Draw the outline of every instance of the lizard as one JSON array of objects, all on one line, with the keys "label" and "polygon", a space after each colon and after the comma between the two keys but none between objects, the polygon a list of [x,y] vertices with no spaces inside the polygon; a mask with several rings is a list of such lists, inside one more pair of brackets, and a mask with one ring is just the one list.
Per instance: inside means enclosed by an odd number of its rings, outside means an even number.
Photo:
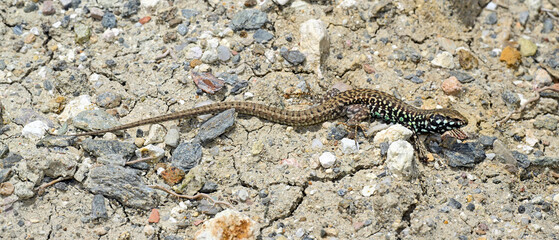
[{"label": "lizard", "polygon": [[305,110],[293,111],[275,107],[260,103],[244,101],[230,101],[214,103],[168,114],[145,119],[105,129],[73,134],[66,136],[81,136],[96,135],[123,130],[144,125],[164,122],[173,120],[193,118],[200,115],[217,113],[230,109],[234,109],[239,113],[253,116],[286,125],[295,126],[307,126],[317,124],[343,116],[349,107],[356,106],[357,111],[348,122],[355,123],[367,118],[380,119],[392,123],[398,123],[412,130],[414,137],[418,134],[441,133],[449,132],[454,136],[461,136],[465,135],[460,129],[468,124],[468,119],[456,110],[450,109],[418,109],[389,94],[378,90],[368,89],[352,89],[334,95],[325,99],[321,104]]}]

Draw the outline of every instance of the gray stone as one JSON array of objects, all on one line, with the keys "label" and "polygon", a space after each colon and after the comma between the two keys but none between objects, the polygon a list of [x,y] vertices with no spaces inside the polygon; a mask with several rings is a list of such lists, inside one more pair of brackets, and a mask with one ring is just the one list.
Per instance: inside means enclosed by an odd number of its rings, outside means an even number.
[{"label": "gray stone", "polygon": [[253,37],[256,42],[261,43],[265,43],[269,41],[275,37],[271,33],[267,31],[262,29],[258,29],[254,34]]},{"label": "gray stone", "polygon": [[177,28],[177,32],[182,36],[185,36],[188,32],[188,28],[186,24],[179,24]]},{"label": "gray stone", "polygon": [[534,127],[538,129],[542,129],[543,128],[551,131],[555,131],[559,122],[557,119],[549,115],[544,115],[546,116],[538,116],[536,119],[533,123]]},{"label": "gray stone", "polygon": [[464,83],[468,83],[474,81],[475,79],[471,76],[463,72],[459,71],[450,71],[449,74],[457,78],[459,82]]},{"label": "gray stone", "polygon": [[124,166],[125,166],[126,160],[122,155],[118,154],[107,154],[109,155],[100,156],[97,158],[97,162],[101,164],[107,165]]},{"label": "gray stone", "polygon": [[228,61],[231,57],[231,52],[229,48],[225,46],[221,45],[217,47],[217,51],[218,59],[223,62],[224,62]]},{"label": "gray stone", "polygon": [[495,155],[496,159],[500,162],[504,164],[507,170],[512,173],[516,173],[518,170],[517,166],[517,162],[515,158],[512,154],[511,152],[503,142],[498,139],[496,140],[495,140],[493,144],[493,148]]},{"label": "gray stone", "polygon": [[232,127],[235,121],[235,114],[234,116],[235,110],[233,109],[229,109],[213,117],[207,121],[202,124],[196,137],[199,140],[204,144],[209,142],[216,138]]},{"label": "gray stone", "polygon": [[202,148],[201,144],[197,142],[191,143],[181,143],[173,152],[171,158],[171,165],[179,168],[186,172],[195,167],[200,161],[202,157]]},{"label": "gray stone", "polygon": [[192,18],[196,17],[199,13],[198,11],[191,9],[182,9],[181,12],[182,16],[186,19],[187,22],[191,21]]},{"label": "gray stone", "polygon": [[99,130],[114,127],[120,125],[117,119],[103,110],[87,110],[81,112],[73,118],[73,125],[77,128],[82,129],[88,131]]},{"label": "gray stone", "polygon": [[32,109],[27,108],[23,108],[18,111],[14,119],[13,120],[16,124],[23,125],[36,121],[41,121],[47,124],[48,127],[53,128],[55,127],[54,123],[48,119],[48,118],[37,112]]},{"label": "gray stone", "polygon": [[448,204],[446,204],[450,207],[452,207],[456,209],[461,209],[462,205],[462,204],[453,198],[450,198]]},{"label": "gray stone", "polygon": [[225,72],[218,75],[218,78],[222,79],[225,83],[231,85],[235,85],[238,81],[238,75],[234,74],[230,74]]},{"label": "gray stone", "polygon": [[42,11],[43,15],[48,16],[48,15],[52,15],[56,13],[56,9],[54,7],[53,1],[44,1],[42,7]]},{"label": "gray stone", "polygon": [[132,156],[136,149],[135,143],[128,142],[124,142],[116,140],[95,140],[90,138],[86,138],[88,139],[83,140],[81,144],[82,148],[94,156],[98,157],[103,156],[108,156],[112,154],[118,154],[124,156]]},{"label": "gray stone", "polygon": [[118,166],[106,165],[92,168],[89,173],[88,178],[84,184],[85,188],[95,194],[100,194],[108,198],[114,198],[126,206],[148,210],[158,205],[158,198],[156,192],[148,186],[144,184],[142,177],[141,178],[136,170],[130,169]]},{"label": "gray stone", "polygon": [[6,69],[7,65],[6,65],[4,60],[2,58],[0,61],[0,71],[2,71]]},{"label": "gray stone", "polygon": [[64,9],[68,9],[71,5],[72,4],[72,0],[59,0],[60,3]]},{"label": "gray stone", "polygon": [[112,92],[103,92],[97,96],[97,103],[100,107],[107,108],[113,108],[119,106],[121,102],[122,98],[120,95]]},{"label": "gray stone", "polygon": [[494,142],[497,138],[493,136],[487,136],[483,135],[479,137],[478,142],[486,149],[490,147],[492,147]]},{"label": "gray stone", "polygon": [[104,219],[108,219],[108,214],[106,208],[105,202],[105,198],[101,195],[100,194],[96,194],[93,199],[92,201],[92,205],[91,216],[93,220]]},{"label": "gray stone", "polygon": [[77,138],[72,136],[63,136],[47,135],[38,142],[37,142],[36,146],[39,147],[49,147],[47,148],[54,147],[66,147],[71,146],[75,143]]},{"label": "gray stone", "polygon": [[547,167],[555,169],[559,169],[559,158],[557,157],[542,157],[544,158],[539,158],[535,160],[531,161],[531,165],[534,166],[543,167]]},{"label": "gray stone", "polygon": [[33,12],[38,10],[38,7],[36,3],[30,1],[30,2],[27,3],[24,8],[24,12],[27,13]]},{"label": "gray stone", "polygon": [[13,172],[11,168],[2,168],[4,169],[0,169],[0,183],[1,183],[5,182],[9,180],[13,174]]},{"label": "gray stone", "polygon": [[230,28],[235,31],[244,30],[253,30],[261,28],[264,24],[268,21],[266,13],[255,9],[246,9],[236,13],[232,20],[231,19]]},{"label": "gray stone", "polygon": [[523,25],[525,25],[529,18],[529,11],[523,11],[519,13],[519,22]]},{"label": "gray stone", "polygon": [[513,156],[516,160],[517,162],[517,166],[525,169],[529,167],[530,166],[530,162],[527,155],[524,154],[517,151],[513,151],[511,152]]},{"label": "gray stone", "polygon": [[332,140],[332,139],[336,140],[340,140],[347,136],[349,133],[344,125],[339,125],[332,125],[329,129],[328,133],[326,137],[328,140]]},{"label": "gray stone", "polygon": [[280,55],[286,60],[290,63],[294,65],[298,65],[304,62],[306,58],[306,56],[302,53],[296,50],[292,51],[288,51],[287,49],[283,48],[282,48],[280,52]]},{"label": "gray stone", "polygon": [[9,153],[8,156],[0,160],[0,166],[5,169],[10,168],[12,167],[23,159],[24,158],[20,155],[15,153]]},{"label": "gray stone", "polygon": [[174,126],[173,126],[171,127],[170,127],[164,139],[165,144],[174,148],[175,148],[178,146],[180,138],[179,130],[178,127]]},{"label": "gray stone", "polygon": [[115,28],[117,24],[116,21],[116,16],[111,12],[108,11],[103,15],[102,22],[101,22],[103,27],[108,29],[111,28]]},{"label": "gray stone", "polygon": [[218,185],[215,183],[210,181],[206,181],[208,182],[205,182],[201,190],[199,191],[202,193],[211,193],[217,191]]},{"label": "gray stone", "polygon": [[131,0],[123,4],[123,10],[121,15],[123,18],[127,18],[137,13],[139,9],[140,5],[140,1],[138,0]]},{"label": "gray stone", "polygon": [[451,149],[443,149],[443,154],[447,157],[448,161],[448,165],[452,167],[473,167],[477,164],[485,160],[486,156],[483,147],[480,143],[476,142],[468,142],[466,143],[457,143],[453,144]]},{"label": "gray stone", "polygon": [[492,12],[486,17],[485,22],[486,24],[493,25],[497,23],[498,19],[497,13],[496,12]]},{"label": "gray stone", "polygon": [[0,159],[1,159],[8,154],[9,150],[9,147],[7,145],[0,141]]},{"label": "gray stone", "polygon": [[502,95],[502,99],[505,101],[506,105],[515,107],[519,105],[520,104],[520,100],[517,94],[510,92],[512,91],[506,90],[505,90]]},{"label": "gray stone", "polygon": [[554,27],[553,19],[549,18],[546,18],[543,23],[543,28],[541,32],[542,33],[548,33],[552,32],[552,31]]}]

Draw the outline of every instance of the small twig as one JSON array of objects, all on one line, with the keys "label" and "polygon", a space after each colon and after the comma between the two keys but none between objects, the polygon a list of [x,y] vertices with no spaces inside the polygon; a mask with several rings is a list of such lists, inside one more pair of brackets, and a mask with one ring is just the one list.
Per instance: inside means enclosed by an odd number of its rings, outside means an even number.
[{"label": "small twig", "polygon": [[62,181],[68,180],[73,178],[73,176],[70,176],[66,177],[60,177],[57,179],[50,182],[44,184],[34,189],[39,193],[37,194],[41,195],[43,193],[46,188],[55,184]]},{"label": "small twig", "polygon": [[188,195],[184,195],[178,194],[168,189],[158,185],[147,185],[152,188],[161,190],[174,196],[180,198],[185,198],[191,200],[196,200],[204,198],[208,199],[212,204],[217,205],[224,205],[230,208],[233,208],[233,206],[227,202],[215,200],[208,195],[203,193],[198,193],[192,196]]},{"label": "small twig", "polygon": [[541,7],[541,11],[545,12],[549,15],[548,16],[555,20],[559,21],[559,18],[554,15],[555,14],[557,14],[559,17],[559,11],[555,10],[548,9],[542,8]]},{"label": "small twig", "polygon": [[147,158],[142,158],[131,161],[126,162],[125,165],[131,165],[139,162],[143,162],[155,159],[157,157],[145,157]]},{"label": "small twig", "polygon": [[163,53],[162,54],[155,57],[156,62],[157,61],[161,59],[170,55],[173,59],[176,59],[176,57],[173,50],[171,48],[167,48],[167,50]]},{"label": "small twig", "polygon": [[513,114],[520,113],[530,104],[540,99],[540,92],[547,90],[551,90],[554,91],[559,92],[559,87],[555,86],[558,84],[553,84],[555,85],[545,87],[538,89],[535,90],[536,94],[536,96],[528,100],[522,104],[521,104],[520,108],[514,111],[511,111],[506,117],[501,120],[497,122],[497,126],[499,126],[510,119],[511,118]]}]

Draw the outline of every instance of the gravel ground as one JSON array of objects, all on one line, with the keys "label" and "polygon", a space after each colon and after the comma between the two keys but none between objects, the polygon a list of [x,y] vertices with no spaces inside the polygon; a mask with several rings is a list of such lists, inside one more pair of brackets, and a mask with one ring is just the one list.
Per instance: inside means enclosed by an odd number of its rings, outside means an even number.
[{"label": "gravel ground", "polygon": [[[254,0],[241,1],[81,0],[39,1],[10,0],[0,2],[0,198],[1,239],[430,239],[559,239],[559,128],[559,3],[553,0],[463,1],[452,5],[447,1],[324,1]],[[403,127],[379,122],[363,123],[365,132],[358,132],[354,141],[347,136],[355,133],[343,126],[344,119],[307,127],[291,127],[227,111],[220,114],[140,127],[96,137],[57,137],[46,134],[101,129],[215,102],[235,100],[257,101],[292,110],[304,109],[315,104],[331,89],[366,88],[383,90],[420,109],[447,107],[461,111],[469,120],[467,141],[437,136],[424,139],[431,153],[428,162],[418,162],[409,141],[411,132]],[[172,196],[160,188],[179,192],[183,197]],[[183,198],[198,193],[210,196],[194,199]]]}]

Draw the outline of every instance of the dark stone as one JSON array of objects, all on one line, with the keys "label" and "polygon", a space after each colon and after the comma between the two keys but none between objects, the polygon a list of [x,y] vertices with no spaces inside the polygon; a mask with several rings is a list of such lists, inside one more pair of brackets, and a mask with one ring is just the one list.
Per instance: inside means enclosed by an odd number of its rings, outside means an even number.
[{"label": "dark stone", "polygon": [[506,105],[515,107],[519,105],[520,104],[520,100],[518,96],[514,93],[508,90],[505,90],[502,95],[503,102],[504,100],[506,104]]},{"label": "dark stone", "polygon": [[471,82],[475,80],[473,77],[466,73],[459,71],[450,71],[449,74],[457,78],[459,82],[463,83],[467,83]]},{"label": "dark stone", "polygon": [[136,150],[136,146],[131,142],[125,142],[117,140],[96,140],[89,138],[82,141],[81,145],[84,150],[97,157],[102,156],[107,156],[111,154],[121,155],[126,157],[133,155],[135,150]]},{"label": "dark stone", "polygon": [[484,148],[485,149],[491,148],[492,147],[494,142],[497,138],[493,136],[488,136],[482,135],[478,140],[478,141]]},{"label": "dark stone", "polygon": [[101,23],[103,27],[108,29],[111,28],[115,28],[117,24],[116,21],[116,16],[111,12],[107,11],[103,16]]},{"label": "dark stone", "polygon": [[541,32],[542,33],[548,33],[552,32],[553,28],[554,28],[554,24],[553,19],[549,18],[546,18],[543,23],[543,28]]},{"label": "dark stone", "polygon": [[208,143],[222,134],[232,127],[235,121],[235,109],[229,109],[213,117],[204,123],[200,126],[199,131],[196,137],[199,140],[204,144]]},{"label": "dark stone", "polygon": [[448,204],[446,204],[450,207],[457,209],[461,209],[462,205],[462,204],[453,198],[450,198]]},{"label": "dark stone", "polygon": [[0,160],[0,167],[6,169],[6,168],[10,168],[14,166],[24,158],[21,155],[13,153],[9,153],[7,157]]},{"label": "dark stone", "polygon": [[260,28],[268,21],[266,13],[255,9],[246,9],[239,12],[234,16],[229,25],[231,29],[235,31],[244,30],[255,30]]},{"label": "dark stone", "polygon": [[103,110],[86,110],[77,114],[73,119],[73,125],[77,128],[88,131],[98,130],[105,129],[113,127],[120,125],[117,119]]},{"label": "dark stone", "polygon": [[91,213],[92,217],[93,220],[106,219],[108,219],[108,214],[106,208],[105,202],[105,198],[101,195],[100,194],[96,194],[93,199],[92,202],[92,209]]},{"label": "dark stone", "polygon": [[148,210],[158,205],[158,197],[156,191],[144,184],[143,179],[137,170],[126,168],[120,166],[102,165],[91,169],[87,179],[84,184],[85,188],[95,194],[100,194],[108,198],[114,198],[126,206]]},{"label": "dark stone", "polygon": [[237,83],[236,83],[230,91],[230,92],[232,95],[236,95],[242,92],[242,90],[248,86],[248,82],[246,81],[242,81]]},{"label": "dark stone", "polygon": [[466,209],[470,211],[474,211],[475,209],[475,205],[473,203],[469,203],[466,207]]},{"label": "dark stone", "polygon": [[179,168],[187,173],[191,169],[197,165],[200,161],[202,157],[202,147],[200,143],[196,142],[192,143],[180,143],[177,147],[173,152],[170,160],[172,166]]},{"label": "dark stone", "polygon": [[54,183],[54,188],[61,191],[67,191],[68,189],[68,184],[64,182],[59,182],[55,184]]},{"label": "dark stone", "polygon": [[121,15],[123,18],[127,18],[137,13],[139,9],[140,5],[140,1],[138,0],[131,0],[123,4],[123,10]]},{"label": "dark stone", "polygon": [[544,167],[547,167],[555,169],[559,169],[559,158],[557,157],[542,157],[544,158],[539,158],[535,160],[534,159],[531,163],[532,166]]},{"label": "dark stone", "polygon": [[529,167],[530,166],[530,162],[527,155],[524,154],[517,151],[513,151],[511,152],[515,159],[516,159],[517,163],[518,166],[525,169]]},{"label": "dark stone", "polygon": [[199,191],[202,193],[211,193],[217,191],[218,185],[215,183],[211,181],[206,181],[208,182],[205,182],[201,190]]},{"label": "dark stone", "polygon": [[481,144],[476,142],[470,142],[466,143],[456,143],[452,144],[452,149],[443,149],[443,154],[447,157],[449,166],[454,167],[473,167],[477,164],[481,162],[486,158],[485,153]]},{"label": "dark stone", "polygon": [[525,206],[524,205],[520,205],[518,208],[518,213],[523,214],[526,210]]},{"label": "dark stone", "polygon": [[265,43],[271,40],[275,36],[269,32],[265,30],[259,29],[254,33],[253,37],[256,42],[261,43]]},{"label": "dark stone", "polygon": [[340,140],[347,136],[349,133],[345,127],[346,126],[340,125],[334,125],[329,128],[329,131],[326,137],[327,137],[328,140],[332,140],[332,139],[336,140]]},{"label": "dark stone", "polygon": [[63,71],[67,69],[67,65],[66,61],[62,60],[60,61],[59,61],[53,66],[53,70],[56,71]]},{"label": "dark stone", "polygon": [[296,50],[294,51],[288,51],[286,48],[282,47],[280,51],[280,55],[286,60],[290,63],[294,65],[298,65],[304,62],[306,58],[306,56],[302,53]]},{"label": "dark stone", "polygon": [[492,12],[486,17],[485,22],[486,24],[493,25],[497,23],[498,19],[497,13],[496,12]]},{"label": "dark stone", "polygon": [[25,13],[28,13],[33,12],[38,10],[38,7],[36,3],[32,2],[28,2],[25,7],[24,10]]},{"label": "dark stone", "polygon": [[191,9],[185,9],[181,10],[181,12],[182,16],[186,19],[187,22],[191,21],[192,18],[196,17],[199,13],[198,11]]}]

